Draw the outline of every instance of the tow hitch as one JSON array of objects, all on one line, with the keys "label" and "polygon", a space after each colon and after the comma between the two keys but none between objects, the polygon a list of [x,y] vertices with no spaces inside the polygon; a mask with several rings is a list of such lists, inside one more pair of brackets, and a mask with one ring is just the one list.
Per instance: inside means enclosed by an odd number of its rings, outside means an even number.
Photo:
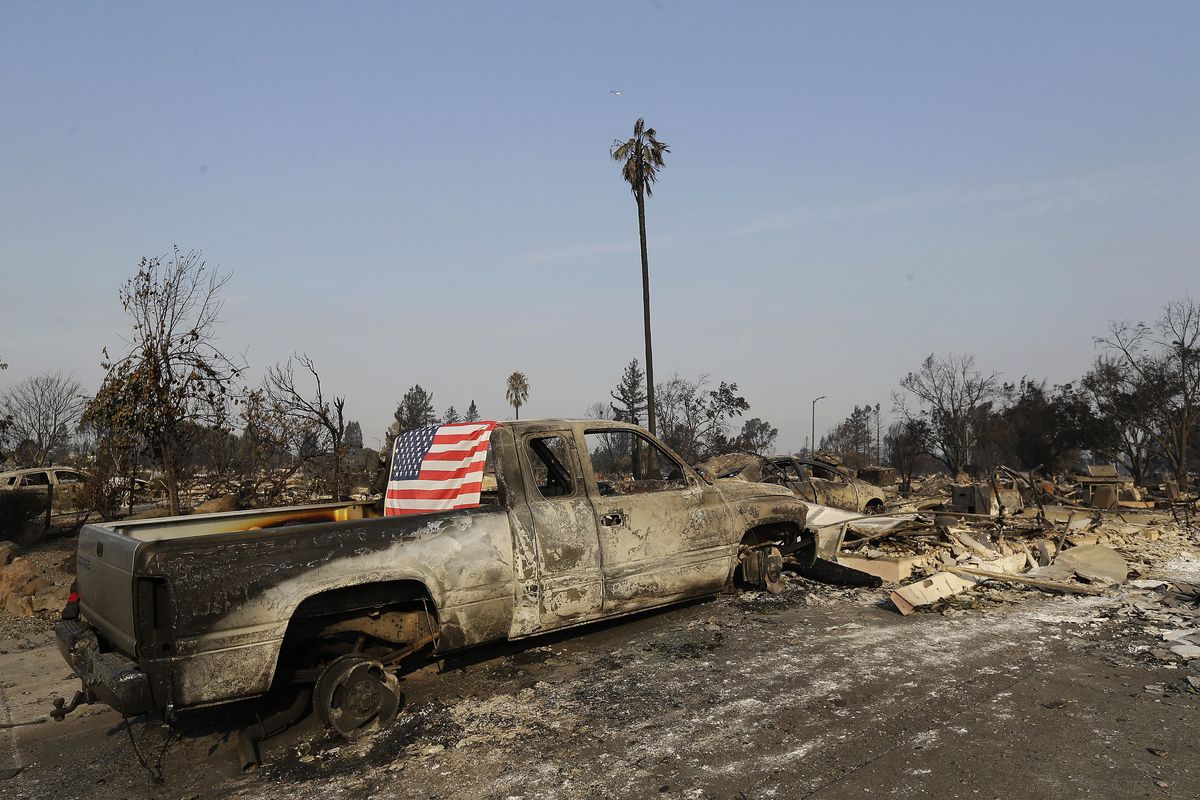
[{"label": "tow hitch", "polygon": [[53,707],[48,715],[60,723],[66,716],[81,705],[89,704],[95,702],[96,698],[91,692],[85,689],[81,689],[76,691],[69,704],[61,697],[56,697],[53,701]]}]

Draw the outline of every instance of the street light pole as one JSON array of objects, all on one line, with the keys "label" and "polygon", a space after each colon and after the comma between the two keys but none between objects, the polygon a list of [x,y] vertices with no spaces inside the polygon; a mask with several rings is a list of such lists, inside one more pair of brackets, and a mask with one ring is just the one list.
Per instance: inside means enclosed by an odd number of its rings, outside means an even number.
[{"label": "street light pole", "polygon": [[876,463],[877,467],[882,465],[881,456],[881,429],[880,404],[876,403],[875,409],[877,433]]},{"label": "street light pole", "polygon": [[816,446],[815,429],[815,407],[817,402],[822,399],[826,399],[826,396],[819,396],[812,401],[812,425],[809,456],[810,458],[815,451]]}]

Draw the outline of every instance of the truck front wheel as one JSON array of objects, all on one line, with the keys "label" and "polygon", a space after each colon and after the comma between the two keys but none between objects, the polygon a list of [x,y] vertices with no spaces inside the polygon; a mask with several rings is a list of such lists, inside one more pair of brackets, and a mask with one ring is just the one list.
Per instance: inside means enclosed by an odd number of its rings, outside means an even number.
[{"label": "truck front wheel", "polygon": [[782,592],[786,585],[783,576],[783,557],[778,547],[768,546],[755,548],[744,554],[740,567],[742,581],[749,586],[775,594]]}]

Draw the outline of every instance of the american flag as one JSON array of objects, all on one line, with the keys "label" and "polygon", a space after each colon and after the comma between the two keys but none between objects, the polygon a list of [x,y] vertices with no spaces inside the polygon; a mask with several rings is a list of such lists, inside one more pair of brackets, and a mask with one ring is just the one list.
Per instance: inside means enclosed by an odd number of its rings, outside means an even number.
[{"label": "american flag", "polygon": [[395,441],[384,508],[385,516],[413,514],[478,506],[490,435],[497,423],[493,421],[428,426],[403,433]]}]

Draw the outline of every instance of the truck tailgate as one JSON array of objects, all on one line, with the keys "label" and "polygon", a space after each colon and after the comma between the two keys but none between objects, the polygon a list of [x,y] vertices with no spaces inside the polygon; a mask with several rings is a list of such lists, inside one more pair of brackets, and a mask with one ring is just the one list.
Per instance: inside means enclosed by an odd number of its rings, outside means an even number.
[{"label": "truck tailgate", "polygon": [[87,525],[80,531],[77,558],[77,584],[82,615],[117,649],[129,656],[135,656],[134,594],[133,573],[135,553],[140,541],[98,525]]}]

